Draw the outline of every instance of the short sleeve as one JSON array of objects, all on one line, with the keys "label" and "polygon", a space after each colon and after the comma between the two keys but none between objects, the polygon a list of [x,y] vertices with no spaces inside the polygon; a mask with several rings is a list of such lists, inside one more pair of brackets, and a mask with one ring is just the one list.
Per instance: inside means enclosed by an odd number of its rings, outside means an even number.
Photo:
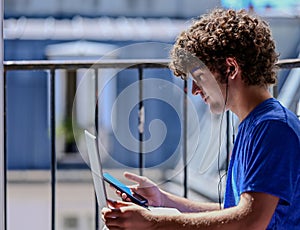
[{"label": "short sleeve", "polygon": [[297,181],[298,173],[298,169],[300,165],[299,140],[296,133],[285,123],[280,121],[264,121],[259,124],[252,133],[250,137],[249,147],[248,148],[249,152],[246,154],[244,164],[244,180],[241,186],[241,192],[253,191],[256,192],[263,192],[274,195],[280,198],[282,202],[289,204],[292,199],[292,195],[295,188],[295,181]]}]

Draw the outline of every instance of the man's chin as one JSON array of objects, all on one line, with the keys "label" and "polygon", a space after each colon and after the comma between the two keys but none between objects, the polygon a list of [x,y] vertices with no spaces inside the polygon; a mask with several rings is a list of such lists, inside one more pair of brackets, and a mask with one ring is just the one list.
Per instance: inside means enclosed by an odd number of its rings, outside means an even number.
[{"label": "man's chin", "polygon": [[224,106],[225,105],[215,104],[213,105],[209,105],[209,106],[211,113],[218,115],[219,115],[227,111],[226,107],[225,109]]}]

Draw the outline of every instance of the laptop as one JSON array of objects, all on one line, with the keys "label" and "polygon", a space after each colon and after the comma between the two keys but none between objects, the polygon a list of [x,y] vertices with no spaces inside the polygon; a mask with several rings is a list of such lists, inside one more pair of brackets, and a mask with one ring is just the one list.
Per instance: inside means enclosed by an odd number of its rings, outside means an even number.
[{"label": "laptop", "polygon": [[106,192],[105,181],[109,183],[113,183],[114,187],[120,191],[126,193],[131,198],[133,202],[147,208],[147,200],[141,196],[137,194],[133,194],[128,187],[106,172],[103,172],[102,167],[101,159],[97,143],[97,138],[89,132],[85,130],[85,135],[87,148],[90,164],[93,179],[94,187],[96,194],[98,204],[100,208],[105,207],[107,203],[106,201],[108,197]]},{"label": "laptop", "polygon": [[[97,138],[86,130],[85,131],[85,136],[87,148],[90,164],[92,175],[94,187],[97,199],[98,205],[100,209],[107,207],[107,194],[105,185],[105,181],[103,175],[103,170],[99,151],[97,142]],[[172,215],[181,213],[176,209],[174,208],[152,207],[148,207],[149,210],[158,215],[162,214],[167,215]]]}]

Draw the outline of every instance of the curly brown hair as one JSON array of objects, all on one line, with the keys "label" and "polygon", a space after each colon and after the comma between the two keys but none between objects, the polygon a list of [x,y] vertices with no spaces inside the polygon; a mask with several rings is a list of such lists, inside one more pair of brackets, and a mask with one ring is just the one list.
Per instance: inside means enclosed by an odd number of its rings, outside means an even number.
[{"label": "curly brown hair", "polygon": [[260,18],[250,15],[244,10],[239,11],[219,9],[215,9],[209,14],[204,15],[198,19],[194,21],[188,30],[182,32],[177,38],[170,55],[171,57],[170,68],[176,76],[186,77],[188,73],[187,70],[191,67],[193,62],[201,60],[212,72],[216,72],[223,79],[217,79],[222,83],[226,82],[226,77],[220,73],[226,73],[227,68],[226,63],[226,58],[230,57],[234,57],[242,71],[242,79],[248,85],[268,85],[276,83],[276,71],[275,64],[278,58],[278,55],[275,50],[275,45],[268,24]]}]

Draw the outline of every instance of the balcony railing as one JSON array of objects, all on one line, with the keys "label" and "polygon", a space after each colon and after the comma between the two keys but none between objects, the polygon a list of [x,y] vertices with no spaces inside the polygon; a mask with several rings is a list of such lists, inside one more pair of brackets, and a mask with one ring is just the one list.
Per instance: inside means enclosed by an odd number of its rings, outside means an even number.
[{"label": "balcony railing", "polygon": [[[138,77],[140,86],[139,89],[139,109],[143,108],[143,80],[142,82],[144,70],[150,68],[155,69],[168,68],[169,60],[164,59],[162,60],[104,60],[96,62],[94,61],[50,61],[46,60],[34,61],[4,61],[4,88],[2,89],[4,93],[4,98],[6,95],[6,73],[10,71],[27,70],[25,71],[44,70],[48,72],[49,82],[49,89],[50,108],[49,115],[50,113],[51,152],[51,229],[55,229],[56,195],[56,177],[57,167],[56,144],[55,139],[56,135],[55,126],[56,122],[55,117],[55,87],[56,70],[63,69],[67,70],[92,69],[97,79],[98,79],[98,69],[118,69],[116,68],[124,69],[136,69],[138,72]],[[186,100],[183,100],[183,111],[185,111],[183,114],[183,148],[182,153],[184,168],[184,195],[187,195],[187,164],[186,160],[187,152],[187,134],[186,125],[187,120],[186,107],[187,107]],[[7,217],[7,208],[6,202],[7,196],[6,192],[7,178],[7,150],[6,146],[7,140],[5,123],[4,125],[4,163],[5,167],[2,169],[4,177],[3,179],[5,187],[4,192],[5,201],[0,207],[4,212],[6,220]],[[276,64],[281,68],[295,68],[300,67],[300,59],[292,59],[290,60],[281,60]],[[140,174],[143,174],[144,162],[142,144],[139,147],[139,168]],[[96,224],[96,230],[98,228],[99,215],[97,205],[95,218]],[[141,144],[144,138],[143,133],[140,133],[139,138]],[[4,104],[4,114],[6,117],[6,104]],[[185,82],[182,90],[186,89],[187,83]],[[6,124],[7,117],[3,118]],[[5,229],[8,227],[5,223]],[[6,98],[3,102],[6,103]]]}]

